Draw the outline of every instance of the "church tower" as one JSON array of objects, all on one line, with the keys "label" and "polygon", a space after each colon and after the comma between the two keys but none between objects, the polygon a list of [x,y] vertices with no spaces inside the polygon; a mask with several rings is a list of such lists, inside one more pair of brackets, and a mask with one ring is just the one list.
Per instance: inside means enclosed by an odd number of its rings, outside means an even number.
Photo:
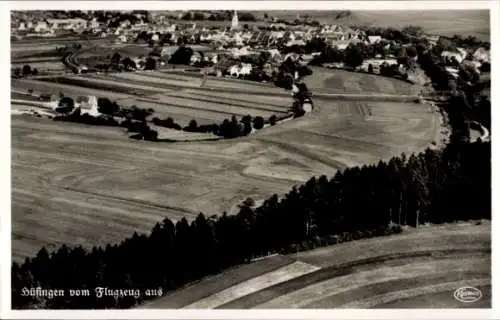
[{"label": "church tower", "polygon": [[235,10],[233,15],[231,27],[232,30],[235,30],[239,28],[239,24],[238,17],[236,10]]}]

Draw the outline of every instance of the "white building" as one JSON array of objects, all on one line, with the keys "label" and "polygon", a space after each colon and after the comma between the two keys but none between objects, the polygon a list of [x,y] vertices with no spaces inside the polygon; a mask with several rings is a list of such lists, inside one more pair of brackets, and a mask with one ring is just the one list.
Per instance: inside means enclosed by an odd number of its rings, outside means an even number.
[{"label": "white building", "polygon": [[231,76],[234,77],[238,77],[241,75],[248,75],[250,74],[252,69],[252,65],[247,63],[243,63],[239,65],[234,65],[230,67],[228,71]]},{"label": "white building", "polygon": [[100,115],[100,113],[98,110],[98,104],[96,96],[82,96],[77,99],[77,107],[79,107],[81,111],[81,114],[88,114],[95,117]]},{"label": "white building", "polygon": [[201,56],[198,52],[194,52],[191,57],[190,59],[190,63],[193,64],[201,61]]},{"label": "white building", "polygon": [[489,62],[490,60],[490,56],[489,52],[485,49],[486,48],[480,47],[473,53],[474,58],[479,61],[482,62]]},{"label": "white building", "polygon": [[49,28],[47,22],[43,21],[39,21],[36,25],[34,29],[36,30],[33,30],[37,33],[45,32],[49,31]]},{"label": "white building", "polygon": [[454,58],[456,59],[458,63],[460,63],[464,60],[465,56],[464,57],[461,53],[448,51],[443,51],[441,55],[443,58],[448,59]]},{"label": "white building", "polygon": [[96,18],[94,18],[88,23],[88,27],[92,29],[97,29],[101,26],[100,25]]},{"label": "white building", "polygon": [[368,41],[370,44],[374,44],[379,42],[383,39],[382,38],[381,36],[368,36]]},{"label": "white building", "polygon": [[303,104],[302,107],[303,111],[307,113],[308,113],[312,112],[313,108],[312,101],[310,99],[306,99]]},{"label": "white building", "polygon": [[25,31],[27,29],[26,26],[25,22],[20,22],[20,23],[18,27],[18,31]]}]

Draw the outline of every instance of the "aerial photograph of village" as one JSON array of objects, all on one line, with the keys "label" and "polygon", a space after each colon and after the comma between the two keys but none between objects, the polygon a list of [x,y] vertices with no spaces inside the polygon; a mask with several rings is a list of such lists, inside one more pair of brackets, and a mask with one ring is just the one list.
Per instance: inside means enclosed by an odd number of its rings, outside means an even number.
[{"label": "aerial photograph of village", "polygon": [[249,11],[223,10],[146,11],[30,10],[11,11],[10,57],[11,110],[12,309],[244,309],[491,308],[491,155],[490,14],[489,10],[403,11]]}]

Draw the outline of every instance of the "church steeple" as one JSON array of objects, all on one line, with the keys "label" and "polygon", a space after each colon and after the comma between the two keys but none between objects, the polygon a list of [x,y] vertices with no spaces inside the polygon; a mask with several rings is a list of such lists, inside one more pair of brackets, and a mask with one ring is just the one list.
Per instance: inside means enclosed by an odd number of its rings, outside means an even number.
[{"label": "church steeple", "polygon": [[239,24],[238,17],[236,9],[233,14],[232,22],[231,27],[232,30],[237,29],[239,28]]}]

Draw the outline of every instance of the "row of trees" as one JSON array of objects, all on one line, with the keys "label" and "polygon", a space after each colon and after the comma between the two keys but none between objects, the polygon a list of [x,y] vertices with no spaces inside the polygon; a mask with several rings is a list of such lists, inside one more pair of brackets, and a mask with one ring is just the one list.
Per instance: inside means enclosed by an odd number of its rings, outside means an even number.
[{"label": "row of trees", "polygon": [[[206,20],[215,21],[228,21],[232,20],[233,15],[233,11],[225,11],[213,12],[207,13],[199,11],[189,11],[185,13],[181,16],[181,20],[198,21]],[[255,17],[252,13],[248,12],[238,12],[238,21],[256,21]]]},{"label": "row of trees", "polygon": [[365,58],[369,56],[369,54],[362,50],[367,48],[367,46],[363,44],[357,44],[351,43],[345,50],[341,50],[335,47],[327,46],[325,48],[319,55],[315,56],[311,62],[311,65],[322,65],[326,63],[344,63],[348,67],[352,69],[356,68],[362,64]]},{"label": "row of trees", "polygon": [[32,75],[34,76],[38,75],[38,69],[36,68],[31,68],[31,66],[29,65],[24,65],[22,69],[20,68],[15,68],[13,72],[14,76],[19,77],[24,76],[24,77]]},{"label": "row of trees", "polygon": [[257,208],[243,203],[237,215],[206,216],[200,213],[192,223],[183,218],[175,224],[168,218],[157,224],[149,235],[136,234],[118,244],[90,249],[64,246],[51,254],[43,247],[35,257],[26,259],[22,264],[12,263],[12,305],[14,309],[27,308],[83,309],[98,308],[129,308],[150,298],[146,296],[134,297],[112,297],[96,298],[94,293],[87,297],[64,296],[47,299],[22,295],[22,288],[41,287],[45,289],[84,289],[97,287],[147,289],[160,287],[166,293],[193,281],[235,265],[247,262],[252,258],[275,252],[287,253],[350,240],[399,232],[397,227],[388,227],[392,223],[414,225],[428,222],[439,223],[470,219],[491,218],[491,200],[490,143],[452,143],[442,151],[427,150],[418,155],[396,157],[387,162],[340,171],[330,179],[325,176],[314,177],[298,188],[294,188],[282,198],[273,195]]},{"label": "row of trees", "polygon": [[216,135],[229,139],[248,135],[252,130],[252,128],[258,130],[264,128],[265,121],[263,117],[259,116],[253,118],[251,115],[247,115],[242,117],[240,121],[237,120],[236,116],[232,116],[230,120],[225,118],[221,124],[201,125],[197,124],[196,120],[192,119],[187,126],[183,128],[184,131],[191,132],[197,132],[206,133],[210,132]]},{"label": "row of trees", "polygon": [[112,70],[117,71],[135,71],[138,69],[151,70],[155,70],[157,67],[157,61],[153,56],[149,56],[144,58],[139,61],[139,65],[135,64],[137,63],[129,57],[121,57],[120,53],[116,53],[109,58],[110,60],[108,64],[104,63],[98,64],[94,66],[99,70],[104,71]]}]

